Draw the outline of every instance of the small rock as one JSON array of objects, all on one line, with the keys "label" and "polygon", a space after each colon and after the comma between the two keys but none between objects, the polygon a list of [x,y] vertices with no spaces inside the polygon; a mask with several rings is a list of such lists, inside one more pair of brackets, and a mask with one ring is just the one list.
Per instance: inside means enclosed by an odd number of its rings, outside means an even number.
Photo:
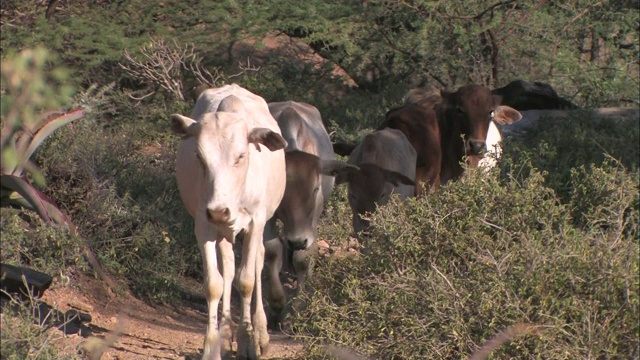
[{"label": "small rock", "polygon": [[321,248],[327,249],[331,246],[324,240],[319,240],[318,242],[318,246]]},{"label": "small rock", "polygon": [[71,300],[67,302],[69,306],[78,310],[89,313],[93,312],[94,309],[93,306],[77,300]]},{"label": "small rock", "polygon": [[108,320],[112,323],[116,323],[117,321],[117,317],[113,316],[115,317],[112,317]]}]

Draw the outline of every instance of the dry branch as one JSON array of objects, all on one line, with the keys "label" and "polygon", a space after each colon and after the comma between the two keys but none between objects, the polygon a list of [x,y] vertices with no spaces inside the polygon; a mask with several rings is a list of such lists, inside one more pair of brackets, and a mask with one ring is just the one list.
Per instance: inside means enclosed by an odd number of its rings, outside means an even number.
[{"label": "dry branch", "polygon": [[[210,72],[202,64],[202,59],[197,53],[194,45],[187,44],[182,48],[174,39],[171,43],[161,39],[153,39],[149,44],[139,49],[144,60],[137,60],[125,49],[123,56],[125,61],[118,64],[128,74],[137,80],[148,85],[154,89],[149,95],[155,92],[160,88],[172,94],[181,100],[185,100],[185,78],[191,75],[197,83],[210,87],[215,87],[231,78],[239,76],[248,71],[256,71],[260,68],[253,67],[247,60],[247,65],[239,64],[240,72],[226,77],[218,68]],[[133,98],[138,101],[142,98]]]}]

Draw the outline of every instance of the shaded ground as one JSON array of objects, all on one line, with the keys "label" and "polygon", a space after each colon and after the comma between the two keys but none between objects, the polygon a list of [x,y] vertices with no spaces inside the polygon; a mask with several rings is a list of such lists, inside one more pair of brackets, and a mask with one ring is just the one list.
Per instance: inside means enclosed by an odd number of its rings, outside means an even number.
[{"label": "shaded ground", "polygon": [[[105,338],[111,347],[106,347],[101,359],[199,359],[202,349],[206,327],[207,311],[201,284],[185,278],[185,291],[193,293],[194,301],[183,301],[179,306],[165,305],[154,306],[128,295],[115,295],[101,280],[88,276],[78,276],[61,283],[57,277],[51,288],[44,293],[40,310],[40,317],[57,318],[51,314],[57,314],[58,321],[52,329],[52,344],[64,354],[77,354],[79,349],[88,349],[91,354]],[[271,339],[268,353],[261,359],[291,359],[302,350],[303,345],[281,332],[270,330]],[[350,247],[348,253],[337,247],[330,247],[327,242],[319,240],[320,256],[332,256],[342,253],[346,254],[356,251]],[[238,310],[238,293],[232,295],[232,310]],[[81,320],[66,320],[74,314],[80,315]],[[291,289],[292,283],[285,284],[285,288]]]},{"label": "shaded ground", "polygon": [[[65,329],[51,329],[50,331],[60,333],[52,335],[54,346],[64,353],[71,354],[82,348],[94,349],[96,345],[96,338],[111,338],[114,333],[118,334],[112,346],[104,351],[102,359],[199,359],[205,332],[207,315],[204,304],[188,304],[182,308],[166,305],[153,307],[143,301],[127,296],[116,296],[98,280],[87,276],[71,280],[68,285],[56,284],[43,295],[44,306],[53,312],[64,313],[75,309],[87,319],[86,314],[90,315],[90,321],[68,323]],[[271,333],[271,345],[264,359],[291,359],[303,346],[282,333]]]}]

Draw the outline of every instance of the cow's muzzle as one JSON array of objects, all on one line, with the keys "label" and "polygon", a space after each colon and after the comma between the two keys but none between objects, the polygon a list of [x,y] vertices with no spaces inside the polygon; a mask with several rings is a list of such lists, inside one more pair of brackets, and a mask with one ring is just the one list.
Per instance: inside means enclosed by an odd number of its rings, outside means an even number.
[{"label": "cow's muzzle", "polygon": [[465,147],[466,149],[467,155],[481,155],[485,152],[486,148],[486,144],[485,141],[481,140],[468,140]]},{"label": "cow's muzzle", "polygon": [[206,212],[207,220],[215,224],[229,224],[230,220],[230,212],[229,208],[221,208],[219,209],[208,209]]},{"label": "cow's muzzle", "polygon": [[304,250],[310,245],[309,242],[308,238],[305,238],[301,239],[287,239],[289,249],[294,250],[292,251],[300,250]]}]

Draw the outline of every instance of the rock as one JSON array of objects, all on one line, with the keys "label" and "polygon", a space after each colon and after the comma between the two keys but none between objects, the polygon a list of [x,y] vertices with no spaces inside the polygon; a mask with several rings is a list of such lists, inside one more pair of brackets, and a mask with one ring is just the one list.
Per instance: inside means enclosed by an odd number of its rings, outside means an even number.
[{"label": "rock", "polygon": [[93,306],[90,305],[82,302],[78,300],[71,300],[67,302],[69,306],[78,310],[83,311],[89,313],[93,312]]},{"label": "rock", "polygon": [[323,249],[327,249],[331,247],[330,246],[327,242],[323,240],[320,240],[317,242],[319,247]]},{"label": "rock", "polygon": [[[49,275],[26,267],[1,264],[0,267],[0,287],[8,293],[17,293],[25,295],[29,293],[38,298],[50,287],[53,280],[53,277]],[[24,274],[25,280],[21,278]],[[25,286],[25,281],[26,281],[27,286]]]}]

